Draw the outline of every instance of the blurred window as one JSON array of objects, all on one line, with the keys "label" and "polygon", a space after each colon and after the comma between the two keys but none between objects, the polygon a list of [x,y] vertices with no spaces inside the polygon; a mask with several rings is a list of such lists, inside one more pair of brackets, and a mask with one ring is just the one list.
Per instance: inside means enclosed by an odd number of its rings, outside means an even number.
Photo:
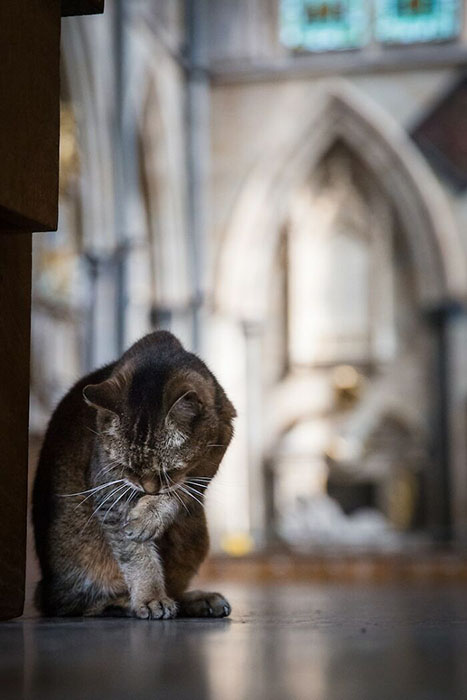
[{"label": "blurred window", "polygon": [[280,40],[289,49],[320,52],[359,48],[368,43],[371,35],[371,18],[374,17],[374,36],[377,41],[389,44],[409,44],[448,40],[458,36],[461,28],[461,0],[374,0],[373,4],[365,0],[281,0],[280,25]]},{"label": "blurred window", "polygon": [[324,51],[357,48],[365,44],[369,36],[369,21],[366,0],[281,0],[281,40],[284,45],[292,49],[314,51]]},{"label": "blurred window", "polygon": [[378,0],[376,18],[376,38],[382,42],[403,44],[446,40],[457,36],[460,30],[460,0]]}]

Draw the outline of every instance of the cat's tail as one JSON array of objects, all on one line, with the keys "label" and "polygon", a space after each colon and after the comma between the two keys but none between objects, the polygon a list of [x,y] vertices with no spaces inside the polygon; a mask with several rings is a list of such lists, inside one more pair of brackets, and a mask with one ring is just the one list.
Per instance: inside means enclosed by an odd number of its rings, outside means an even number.
[{"label": "cat's tail", "polygon": [[60,594],[57,596],[54,592],[54,588],[47,584],[47,580],[41,579],[37,585],[34,594],[34,604],[37,610],[44,616],[82,616],[86,608],[85,601],[75,596],[68,598]]},{"label": "cat's tail", "polygon": [[35,589],[34,598],[34,604],[36,608],[39,612],[43,613],[44,609],[44,587],[43,582],[41,579],[37,584]]}]

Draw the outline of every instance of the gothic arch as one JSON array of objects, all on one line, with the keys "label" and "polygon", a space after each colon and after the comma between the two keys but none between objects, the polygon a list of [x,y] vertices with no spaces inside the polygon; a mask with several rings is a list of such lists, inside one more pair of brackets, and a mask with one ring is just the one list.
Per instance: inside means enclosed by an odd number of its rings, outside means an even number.
[{"label": "gothic arch", "polygon": [[261,321],[265,316],[267,305],[268,281],[278,239],[287,214],[288,204],[294,191],[305,183],[323,156],[336,141],[341,141],[358,156],[381,187],[397,213],[405,233],[414,271],[417,297],[421,307],[432,307],[448,299],[467,300],[467,274],[464,254],[447,201],[431,170],[401,127],[383,110],[369,101],[354,88],[343,81],[332,81],[313,89],[313,100],[308,97],[298,114],[307,116],[304,125],[276,142],[250,172],[236,202],[221,246],[214,284],[216,305],[221,312],[242,320]]}]

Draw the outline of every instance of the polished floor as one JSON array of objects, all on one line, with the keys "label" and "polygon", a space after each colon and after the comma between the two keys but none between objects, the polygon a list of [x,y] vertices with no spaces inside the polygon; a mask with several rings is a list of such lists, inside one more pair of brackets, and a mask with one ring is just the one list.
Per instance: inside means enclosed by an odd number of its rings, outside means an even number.
[{"label": "polished floor", "polygon": [[118,619],[25,619],[0,623],[0,699],[97,700],[189,700],[467,700],[467,588],[455,586],[366,587],[362,585],[312,585],[247,587],[236,585],[217,587],[229,597],[234,610],[231,619],[154,621]]}]

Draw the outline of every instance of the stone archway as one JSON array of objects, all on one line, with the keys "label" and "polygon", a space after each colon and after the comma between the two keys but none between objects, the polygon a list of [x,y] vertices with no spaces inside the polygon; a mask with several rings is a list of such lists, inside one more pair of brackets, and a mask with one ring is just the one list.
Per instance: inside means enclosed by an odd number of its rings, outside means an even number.
[{"label": "stone archway", "polygon": [[[439,443],[448,446],[440,459],[439,481],[445,493],[452,495],[452,510],[457,535],[462,538],[467,519],[463,493],[467,487],[463,460],[466,453],[465,438],[454,427],[464,416],[458,415],[449,394],[446,377],[447,349],[450,319],[445,314],[447,300],[463,304],[467,299],[467,273],[464,252],[445,196],[430,169],[404,131],[383,111],[343,81],[333,81],[318,86],[297,113],[306,116],[297,130],[290,130],[273,144],[247,175],[233,209],[222,240],[214,280],[214,297],[217,311],[225,318],[241,323],[244,328],[259,328],[267,314],[269,285],[281,232],[286,221],[291,195],[306,183],[326,153],[337,142],[341,142],[357,156],[380,187],[400,222],[414,277],[417,306],[421,312],[438,308],[442,317],[438,328],[439,377],[432,382],[443,396],[434,419],[441,435]],[[260,370],[257,338],[249,331],[245,337],[247,360],[249,355],[256,355],[256,371]],[[258,439],[254,437],[255,428],[252,432],[250,470],[257,471],[260,467]],[[257,415],[260,411],[257,398],[253,397]],[[252,385],[252,374],[245,383]]]},{"label": "stone archway", "polygon": [[404,131],[384,112],[343,82],[337,81],[317,88],[311,114],[308,101],[302,112],[308,116],[301,127],[276,144],[257,164],[246,178],[223,238],[214,284],[216,305],[219,310],[242,320],[262,320],[266,306],[267,283],[278,237],[285,218],[291,193],[308,179],[309,174],[334,142],[340,140],[356,153],[380,184],[395,209],[408,236],[407,240],[415,273],[418,296],[422,307],[436,306],[447,299],[467,300],[467,274],[465,258],[445,196],[429,168]]}]

